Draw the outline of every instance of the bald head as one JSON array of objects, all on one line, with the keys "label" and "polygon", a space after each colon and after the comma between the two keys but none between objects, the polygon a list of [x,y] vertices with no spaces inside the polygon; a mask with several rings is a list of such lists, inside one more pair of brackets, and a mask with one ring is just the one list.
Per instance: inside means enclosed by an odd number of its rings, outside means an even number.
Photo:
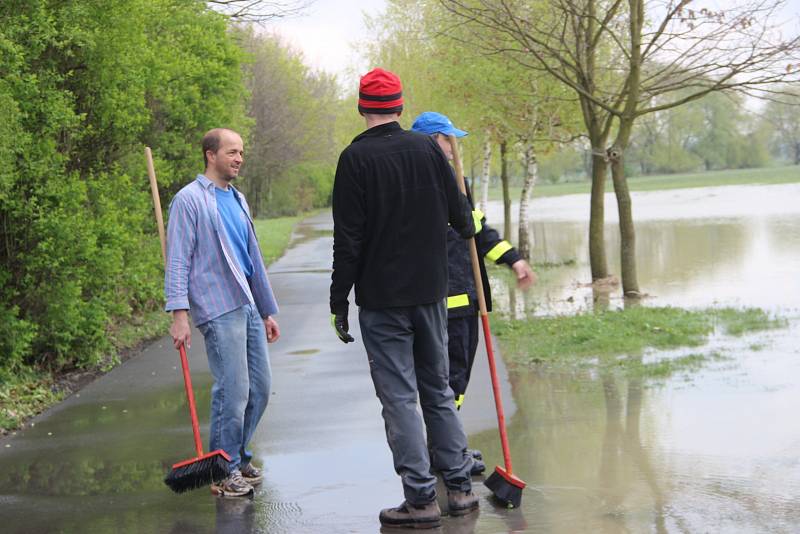
[{"label": "bald head", "polygon": [[232,130],[224,128],[215,128],[208,131],[204,136],[202,140],[202,147],[204,163],[205,167],[208,168],[208,150],[216,154],[219,150],[225,137],[229,137],[232,133],[236,138],[241,139],[238,133]]},{"label": "bald head", "polygon": [[232,130],[221,128],[209,130],[203,138],[202,146],[205,165],[205,176],[214,182],[220,188],[227,189],[227,185],[238,176],[244,157],[243,142],[239,134]]}]

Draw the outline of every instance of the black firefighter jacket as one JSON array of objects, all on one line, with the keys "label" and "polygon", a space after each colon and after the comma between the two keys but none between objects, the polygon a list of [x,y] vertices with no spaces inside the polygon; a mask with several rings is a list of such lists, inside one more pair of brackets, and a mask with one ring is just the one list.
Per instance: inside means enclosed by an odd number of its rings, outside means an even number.
[{"label": "black firefighter jacket", "polygon": [[471,207],[466,197],[458,191],[453,171],[435,140],[426,135],[403,130],[396,121],[374,127],[357,136],[340,156],[334,181],[332,204],[334,224],[333,269],[330,293],[330,307],[333,314],[347,314],[349,290],[355,285],[355,300],[359,306],[372,309],[428,304],[444,300],[448,289],[448,265],[447,256],[448,222],[461,236],[468,237],[474,233]]},{"label": "black firefighter jacket", "polygon": [[[448,301],[448,318],[454,318],[468,316],[477,314],[477,297],[471,263],[468,240],[463,239],[460,235],[451,228],[448,232],[448,256],[449,278]],[[521,258],[517,250],[499,236],[498,232],[486,224],[485,216],[482,220],[482,228],[475,238],[487,308],[487,312],[492,310],[491,293],[484,260],[488,259],[498,264],[512,265]],[[472,198],[468,192],[469,200],[472,205]]]}]

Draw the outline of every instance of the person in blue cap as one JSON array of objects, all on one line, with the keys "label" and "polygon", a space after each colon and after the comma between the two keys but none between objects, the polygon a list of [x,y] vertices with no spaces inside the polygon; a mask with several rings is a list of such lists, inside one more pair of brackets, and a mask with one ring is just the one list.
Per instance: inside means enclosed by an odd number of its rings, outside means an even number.
[{"label": "person in blue cap", "polygon": [[[468,242],[451,228],[448,233],[448,297],[447,302],[448,326],[449,383],[454,393],[457,410],[463,404],[478,344],[479,330],[478,306]],[[536,282],[536,276],[529,265],[512,245],[500,237],[497,231],[490,227],[483,216],[481,230],[474,236],[478,253],[487,310],[491,312],[491,294],[484,259],[508,266],[514,271],[519,289],[526,289]],[[455,127],[447,116],[436,112],[424,112],[417,117],[410,130],[433,136],[450,162],[454,157],[448,136],[463,137],[469,134]],[[473,449],[472,454],[474,458],[472,473],[477,475],[485,469],[480,452]],[[474,204],[468,188],[467,195],[470,202]]]}]

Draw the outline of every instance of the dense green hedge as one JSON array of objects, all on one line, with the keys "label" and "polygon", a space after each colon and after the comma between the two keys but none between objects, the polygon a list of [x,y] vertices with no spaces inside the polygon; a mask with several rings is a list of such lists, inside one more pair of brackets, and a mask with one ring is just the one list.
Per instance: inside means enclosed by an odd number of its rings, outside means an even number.
[{"label": "dense green hedge", "polygon": [[199,139],[208,128],[223,125],[246,131],[244,108],[247,97],[241,77],[242,52],[231,40],[225,19],[194,0],[84,0],[77,2],[38,0],[5,0],[0,15],[0,268],[0,382],[32,365],[53,370],[96,364],[109,347],[108,329],[132,314],[161,306],[162,271],[142,150],[146,144],[153,147],[165,205],[180,183],[195,174],[200,166]]}]

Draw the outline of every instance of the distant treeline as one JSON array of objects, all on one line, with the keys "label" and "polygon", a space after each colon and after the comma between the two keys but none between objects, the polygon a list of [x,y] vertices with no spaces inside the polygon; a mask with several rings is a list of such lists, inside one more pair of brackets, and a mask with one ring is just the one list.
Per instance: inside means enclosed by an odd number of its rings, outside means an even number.
[{"label": "distant treeline", "polygon": [[335,116],[341,105],[334,79],[311,72],[295,53],[272,37],[233,27],[227,19],[196,0],[84,0],[78,3],[49,0],[5,0],[0,14],[0,332],[0,385],[32,370],[58,370],[95,365],[112,349],[109,334],[120,322],[163,305],[161,260],[143,158],[143,146],[152,146],[165,210],[173,194],[203,169],[199,140],[210,127],[223,126],[240,130],[246,141],[246,168],[240,183],[259,216],[292,213],[328,203],[335,162]]},{"label": "distant treeline", "polygon": [[[630,148],[626,156],[626,167],[628,176],[680,173],[713,170],[753,168],[776,164],[800,164],[800,91],[782,88],[785,92],[758,106],[756,111],[748,111],[742,96],[715,93],[680,107],[645,116],[637,123]],[[541,176],[544,181],[553,182],[589,179],[590,153],[580,141],[541,157]],[[749,104],[754,107],[755,101]]]}]

